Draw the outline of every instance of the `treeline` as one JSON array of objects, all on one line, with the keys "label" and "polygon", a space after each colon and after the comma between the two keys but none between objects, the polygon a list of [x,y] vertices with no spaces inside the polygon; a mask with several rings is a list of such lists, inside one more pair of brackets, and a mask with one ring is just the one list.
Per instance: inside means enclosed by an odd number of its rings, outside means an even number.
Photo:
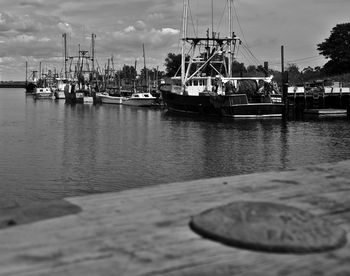
[{"label": "treeline", "polygon": [[[310,66],[301,70],[294,64],[288,64],[284,71],[288,74],[288,79],[290,84],[294,85],[319,79],[326,78],[327,76],[326,72],[320,67],[311,68]],[[256,66],[254,65],[245,66],[245,64],[234,61],[232,64],[232,75],[237,77],[242,76],[268,76],[273,75],[275,80],[279,83],[282,83],[282,76],[281,71],[269,69],[267,63],[265,66],[261,65]],[[169,53],[165,60],[165,64],[166,76],[171,77],[180,74],[179,69],[181,65],[181,54]],[[216,70],[211,70],[211,72],[206,72],[210,75],[215,76],[216,72],[225,73],[223,68],[216,68]],[[187,61],[189,59],[186,57]]]},{"label": "treeline", "polygon": [[25,86],[25,81],[0,81],[0,88],[24,88]]}]

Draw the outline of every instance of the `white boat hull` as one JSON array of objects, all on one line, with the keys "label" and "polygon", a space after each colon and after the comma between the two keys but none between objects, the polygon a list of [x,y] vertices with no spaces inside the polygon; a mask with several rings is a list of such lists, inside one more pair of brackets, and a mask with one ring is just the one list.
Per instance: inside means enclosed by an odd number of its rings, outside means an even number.
[{"label": "white boat hull", "polygon": [[153,106],[155,100],[153,99],[128,99],[124,101],[123,100],[123,105],[136,106],[144,107]]},{"label": "white boat hull", "polygon": [[107,95],[100,95],[99,97],[102,103],[105,104],[122,104],[123,102],[124,97],[113,96]]},{"label": "white boat hull", "polygon": [[126,98],[123,102],[122,104],[125,105],[134,106],[145,107],[149,107],[154,106],[156,98],[157,97],[153,97],[150,93],[134,93],[136,94],[131,94],[133,95],[129,98]]},{"label": "white boat hull", "polygon": [[44,87],[37,87],[34,92],[34,94],[33,94],[35,98],[39,99],[44,98],[52,98],[53,94],[50,88],[46,87],[42,88]]}]

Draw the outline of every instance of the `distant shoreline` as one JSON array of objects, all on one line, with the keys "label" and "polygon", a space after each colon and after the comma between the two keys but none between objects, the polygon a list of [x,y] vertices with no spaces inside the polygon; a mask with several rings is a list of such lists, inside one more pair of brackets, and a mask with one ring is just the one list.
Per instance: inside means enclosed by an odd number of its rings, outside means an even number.
[{"label": "distant shoreline", "polygon": [[0,88],[25,88],[25,81],[1,81],[0,84]]}]

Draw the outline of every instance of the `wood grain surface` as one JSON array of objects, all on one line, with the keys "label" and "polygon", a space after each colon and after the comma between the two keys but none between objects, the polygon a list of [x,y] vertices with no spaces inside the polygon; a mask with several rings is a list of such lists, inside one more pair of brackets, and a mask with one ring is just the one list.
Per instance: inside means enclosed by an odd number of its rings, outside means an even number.
[{"label": "wood grain surface", "polygon": [[192,217],[208,209],[237,201],[254,201],[278,203],[296,207],[326,219],[344,230],[349,241],[350,221],[350,160],[333,164],[325,164],[312,166],[281,172],[271,172],[160,185],[142,189],[134,189],[116,193],[100,194],[82,197],[69,198],[65,200],[79,207],[81,211],[77,213],[15,226],[0,230],[0,275],[166,275],[318,275],[350,275],[350,247],[349,242],[339,249],[322,253],[302,254],[277,254],[232,247],[203,238],[190,229],[189,224]]}]

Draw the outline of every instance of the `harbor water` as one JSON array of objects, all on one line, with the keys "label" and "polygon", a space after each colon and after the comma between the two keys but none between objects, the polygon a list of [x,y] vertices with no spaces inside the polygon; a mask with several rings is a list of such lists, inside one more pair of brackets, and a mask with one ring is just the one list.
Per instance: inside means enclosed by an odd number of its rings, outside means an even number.
[{"label": "harbor water", "polygon": [[47,99],[37,100],[25,95],[24,89],[0,89],[0,208],[13,208],[34,202],[102,192],[112,192],[158,184],[214,177],[269,171],[278,171],[313,164],[338,161],[348,159],[350,155],[350,122],[344,119],[296,121],[284,122],[278,119],[266,120],[239,120],[216,118],[191,118],[171,115],[162,110],[113,105],[67,105],[64,100],[55,100]]}]

